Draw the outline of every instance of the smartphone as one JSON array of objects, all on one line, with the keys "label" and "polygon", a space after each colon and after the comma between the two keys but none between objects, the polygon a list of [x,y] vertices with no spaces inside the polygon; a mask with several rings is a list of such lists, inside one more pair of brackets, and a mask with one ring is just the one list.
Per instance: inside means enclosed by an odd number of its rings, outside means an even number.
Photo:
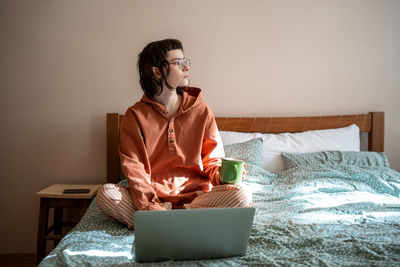
[{"label": "smartphone", "polygon": [[90,192],[90,189],[78,188],[69,188],[71,189],[67,189],[63,190],[63,193],[66,194],[85,194]]}]

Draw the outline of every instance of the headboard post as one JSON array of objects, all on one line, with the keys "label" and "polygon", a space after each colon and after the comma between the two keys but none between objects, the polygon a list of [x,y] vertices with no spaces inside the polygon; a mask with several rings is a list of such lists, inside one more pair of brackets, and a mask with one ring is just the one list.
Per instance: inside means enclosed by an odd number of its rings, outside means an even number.
[{"label": "headboard post", "polygon": [[384,112],[370,112],[371,116],[371,132],[369,135],[369,142],[368,140],[369,147],[369,151],[382,152],[384,151]]},{"label": "headboard post", "polygon": [[119,113],[107,113],[107,171],[107,182],[112,183],[117,183],[120,179],[120,170],[119,168],[120,162],[118,150],[119,142]]}]

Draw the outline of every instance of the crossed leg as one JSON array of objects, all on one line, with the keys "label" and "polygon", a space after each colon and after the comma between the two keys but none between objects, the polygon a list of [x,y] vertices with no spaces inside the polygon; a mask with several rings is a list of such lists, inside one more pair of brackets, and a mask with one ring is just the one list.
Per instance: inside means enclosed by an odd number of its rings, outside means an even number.
[{"label": "crossed leg", "polygon": [[[129,189],[123,186],[109,183],[102,186],[97,193],[96,200],[99,210],[105,215],[115,219],[131,228],[134,228],[134,211],[136,210],[132,202]],[[251,193],[244,187],[239,184],[230,185],[230,183],[213,187],[211,191],[200,195],[197,197],[190,203],[184,205],[186,209],[207,208],[239,207],[251,207]]]}]

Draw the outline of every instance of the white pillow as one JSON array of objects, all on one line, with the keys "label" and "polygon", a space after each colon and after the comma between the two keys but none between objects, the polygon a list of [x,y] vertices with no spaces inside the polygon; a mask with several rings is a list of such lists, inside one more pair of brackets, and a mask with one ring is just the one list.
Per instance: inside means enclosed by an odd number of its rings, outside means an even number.
[{"label": "white pillow", "polygon": [[277,172],[285,170],[284,160],[281,156],[281,152],[296,153],[302,153],[328,151],[360,151],[360,134],[359,127],[353,124],[346,127],[334,129],[308,131],[297,133],[265,134],[259,133],[244,133],[236,132],[220,131],[221,137],[224,145],[247,141],[254,138],[261,137],[263,140],[263,157],[262,168],[271,172]]},{"label": "white pillow", "polygon": [[228,131],[220,131],[220,135],[223,143],[224,145],[228,145],[232,144],[245,142],[255,138],[256,134],[257,133],[247,133]]}]

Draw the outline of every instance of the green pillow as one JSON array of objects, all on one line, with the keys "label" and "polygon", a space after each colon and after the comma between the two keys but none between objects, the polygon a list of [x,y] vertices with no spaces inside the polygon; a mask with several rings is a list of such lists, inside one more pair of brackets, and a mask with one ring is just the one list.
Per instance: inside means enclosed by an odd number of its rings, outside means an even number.
[{"label": "green pillow", "polygon": [[295,167],[307,165],[326,164],[352,165],[362,167],[368,166],[379,167],[389,167],[389,163],[386,156],[385,152],[372,152],[362,151],[358,152],[354,151],[322,151],[324,152],[302,153],[281,153],[284,160],[286,169],[289,169]]},{"label": "green pillow", "polygon": [[224,145],[225,156],[228,157],[241,159],[246,162],[246,176],[255,176],[260,175],[260,168],[262,171],[262,158],[263,142],[262,138],[256,138],[245,142],[226,145]]}]

